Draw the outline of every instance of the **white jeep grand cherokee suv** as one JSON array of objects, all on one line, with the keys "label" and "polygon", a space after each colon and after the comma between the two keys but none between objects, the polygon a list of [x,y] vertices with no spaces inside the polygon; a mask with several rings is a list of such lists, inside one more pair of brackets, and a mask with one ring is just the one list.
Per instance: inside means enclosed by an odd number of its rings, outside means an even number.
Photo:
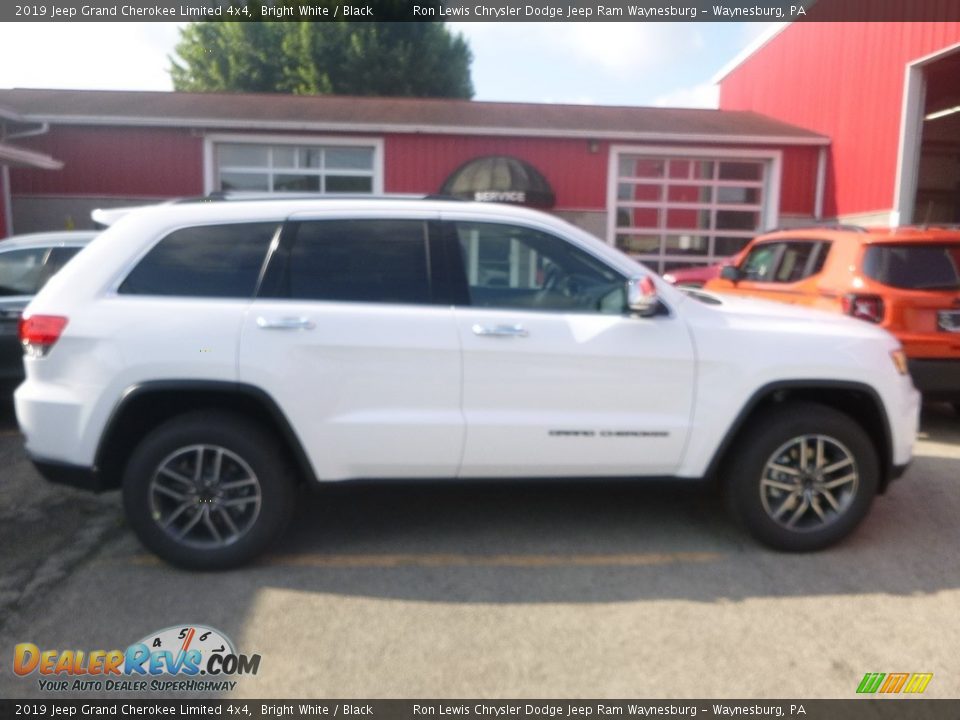
[{"label": "white jeep grand cherokee suv", "polygon": [[296,484],[363,478],[632,477],[720,478],[741,521],[760,542],[785,550],[814,550],[837,542],[862,520],[871,502],[908,464],[917,427],[918,399],[896,339],[858,320],[759,301],[683,294],[613,248],[552,216],[522,209],[451,201],[341,200],[255,201],[170,205],[133,212],[105,232],[48,284],[29,306],[20,325],[27,379],[15,392],[16,413],[33,463],[50,480],[98,490],[121,488],[128,520],[144,545],[171,563],[194,568],[221,568],[246,562],[277,536],[291,512]]}]

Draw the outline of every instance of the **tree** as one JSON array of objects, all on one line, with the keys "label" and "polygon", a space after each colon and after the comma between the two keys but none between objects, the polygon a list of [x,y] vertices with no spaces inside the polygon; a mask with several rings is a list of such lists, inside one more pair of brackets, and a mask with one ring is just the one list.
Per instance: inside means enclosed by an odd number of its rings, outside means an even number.
[{"label": "tree", "polygon": [[470,76],[471,51],[462,35],[451,33],[442,22],[194,22],[183,29],[170,70],[176,91],[226,91],[356,95],[472,98],[473,88]]}]

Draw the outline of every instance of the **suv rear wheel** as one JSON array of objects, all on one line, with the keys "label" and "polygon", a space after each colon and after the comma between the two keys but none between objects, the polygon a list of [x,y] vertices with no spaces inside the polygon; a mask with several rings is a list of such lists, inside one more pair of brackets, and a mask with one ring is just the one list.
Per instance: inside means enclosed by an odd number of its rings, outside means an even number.
[{"label": "suv rear wheel", "polygon": [[135,448],[123,478],[123,498],[127,517],[142,544],[173,565],[195,569],[222,569],[240,565],[259,553],[282,531],[292,511],[295,487],[290,474],[281,459],[284,453],[272,436],[255,423],[238,416],[216,412],[198,412],[176,417],[154,428]]},{"label": "suv rear wheel", "polygon": [[879,466],[875,448],[863,429],[847,415],[828,407],[812,403],[795,403],[766,412],[752,422],[735,449],[727,468],[726,490],[734,512],[752,535],[766,546],[785,551],[814,551],[835,543],[850,533],[865,516],[877,491]]}]

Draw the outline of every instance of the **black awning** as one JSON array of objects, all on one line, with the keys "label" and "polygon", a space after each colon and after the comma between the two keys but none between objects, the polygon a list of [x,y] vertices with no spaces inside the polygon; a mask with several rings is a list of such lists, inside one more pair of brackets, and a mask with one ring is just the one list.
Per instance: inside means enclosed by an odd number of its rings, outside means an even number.
[{"label": "black awning", "polygon": [[440,190],[441,194],[462,199],[523,205],[550,209],[555,203],[555,196],[548,182],[540,172],[530,164],[515,157],[498,155],[475,158],[462,165],[447,178]]}]

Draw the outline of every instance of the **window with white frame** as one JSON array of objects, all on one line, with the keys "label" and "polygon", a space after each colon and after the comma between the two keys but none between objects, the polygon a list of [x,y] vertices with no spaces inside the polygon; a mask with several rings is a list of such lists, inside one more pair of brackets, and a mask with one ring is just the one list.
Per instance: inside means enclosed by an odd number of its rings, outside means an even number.
[{"label": "window with white frame", "polygon": [[214,145],[215,189],[229,191],[304,192],[362,194],[373,193],[375,188],[375,147],[360,145],[265,144],[238,142],[219,142]]},{"label": "window with white frame", "polygon": [[726,156],[669,155],[619,152],[611,160],[616,163],[616,195],[613,201],[612,241],[617,247],[662,273],[678,267],[710,264],[740,251],[765,225],[769,199],[768,186],[771,162],[769,158]]}]

